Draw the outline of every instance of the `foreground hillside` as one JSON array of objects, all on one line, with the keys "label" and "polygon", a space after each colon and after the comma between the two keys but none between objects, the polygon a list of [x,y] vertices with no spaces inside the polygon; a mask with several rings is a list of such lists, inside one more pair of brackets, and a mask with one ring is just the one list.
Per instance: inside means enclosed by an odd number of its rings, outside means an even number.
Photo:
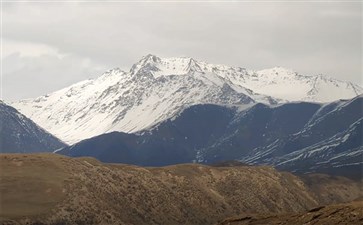
[{"label": "foreground hillside", "polygon": [[259,213],[285,213],[302,212],[323,204],[354,200],[361,196],[360,184],[345,178],[323,176],[311,178],[307,176],[301,179],[289,173],[279,172],[270,167],[253,167],[241,165],[237,165],[230,167],[221,165],[212,167],[196,164],[188,164],[156,168],[147,168],[118,164],[103,164],[91,158],[70,158],[54,154],[1,154],[0,159],[0,219],[0,224],[139,224],[213,224],[226,218],[244,213],[252,214]]},{"label": "foreground hillside", "polygon": [[355,224],[353,225],[363,224],[363,201],[357,201],[346,204],[342,204],[327,206],[318,207],[310,210],[304,213],[294,213],[278,215],[268,215],[242,216],[226,219],[218,225],[260,225],[264,224],[275,225],[306,224],[323,225],[329,224],[330,225]]}]

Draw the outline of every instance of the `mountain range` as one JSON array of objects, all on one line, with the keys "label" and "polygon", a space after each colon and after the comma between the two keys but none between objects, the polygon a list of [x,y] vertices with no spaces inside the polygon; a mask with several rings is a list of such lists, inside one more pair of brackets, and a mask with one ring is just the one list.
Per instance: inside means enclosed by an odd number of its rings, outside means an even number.
[{"label": "mountain range", "polygon": [[[189,58],[162,58],[152,55],[146,55],[127,72],[115,69],[106,72],[97,78],[80,82],[55,92],[37,98],[22,100],[8,104],[0,101],[0,224],[15,225],[35,224],[39,225],[84,224],[272,224],[360,224],[363,220],[362,212],[363,120],[363,89],[357,85],[323,76],[306,76],[280,67],[257,71],[222,65],[215,65]],[[6,153],[34,153],[30,154],[10,154]]]},{"label": "mountain range", "polygon": [[312,76],[302,75],[291,70],[279,67],[257,71],[249,70],[245,68],[211,64],[186,57],[176,58],[161,58],[154,55],[146,55],[127,72],[118,69],[114,69],[106,72],[96,79],[86,80],[52,93],[37,98],[18,101],[11,104],[15,108],[64,142],[71,144],[102,134],[117,131],[128,133],[133,133],[150,128],[168,119],[176,116],[188,107],[199,104],[234,105],[246,105],[260,103],[271,105],[297,101],[314,102],[329,102],[341,99],[349,99],[363,93],[363,89],[359,86],[351,83],[337,80],[322,75]]},{"label": "mountain range", "polygon": [[[227,160],[237,160],[250,164],[266,164],[297,173],[316,172],[325,172],[358,178],[363,174],[361,170],[363,151],[362,137],[363,109],[363,88],[348,82],[340,81],[324,76],[304,76],[290,70],[278,67],[266,70],[254,71],[238,67],[211,64],[190,58],[162,58],[152,55],[147,55],[133,65],[128,73],[116,68],[106,72],[96,79],[86,80],[63,89],[34,99],[23,100],[10,104],[27,116],[53,135],[46,136],[53,145],[39,146],[26,150],[22,147],[30,144],[28,140],[21,145],[19,151],[54,151],[60,154],[77,157],[84,156],[92,156],[104,162],[125,163],[143,166],[160,166],[194,162],[209,164]],[[35,135],[33,142],[41,143],[46,142],[44,135]],[[20,130],[16,127],[23,121],[9,120],[4,117],[8,124],[14,123],[13,130]],[[14,108],[3,106],[12,114],[19,115]],[[70,145],[65,146],[58,138]],[[36,125],[25,118],[28,124]],[[12,126],[8,125],[7,129],[11,130]]]}]

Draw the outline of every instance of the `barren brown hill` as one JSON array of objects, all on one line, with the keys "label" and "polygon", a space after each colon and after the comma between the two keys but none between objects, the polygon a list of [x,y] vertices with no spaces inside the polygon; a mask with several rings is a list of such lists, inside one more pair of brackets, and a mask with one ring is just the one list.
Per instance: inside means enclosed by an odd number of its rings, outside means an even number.
[{"label": "barren brown hill", "polygon": [[363,201],[357,201],[349,203],[335,205],[323,206],[312,209],[304,213],[295,213],[276,215],[245,215],[237,217],[227,219],[218,225],[263,225],[267,224],[272,225],[289,225],[293,224],[298,225],[303,224],[326,225],[359,225],[363,224]]},{"label": "barren brown hill", "polygon": [[[359,197],[361,193],[359,184],[347,179],[326,177],[327,182],[322,182],[320,187],[318,181],[305,176],[303,180],[289,173],[277,171],[270,167],[239,166],[235,167],[213,167],[196,164],[187,164],[156,168],[146,168],[134,166],[117,164],[103,164],[93,158],[70,158],[54,154],[2,154],[0,158],[0,224],[51,224],[55,225],[68,224],[190,224],[214,224],[223,219],[239,214],[272,213],[302,212],[326,203],[346,201],[350,201]],[[319,193],[319,190],[329,191],[328,195]],[[334,182],[340,184],[334,187]]]}]

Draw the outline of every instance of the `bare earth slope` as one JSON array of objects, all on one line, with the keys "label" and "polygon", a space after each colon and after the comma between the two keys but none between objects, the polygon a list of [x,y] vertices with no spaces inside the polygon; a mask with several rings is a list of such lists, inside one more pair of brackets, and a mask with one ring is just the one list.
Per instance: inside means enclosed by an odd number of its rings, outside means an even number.
[{"label": "bare earth slope", "polygon": [[[329,190],[329,197],[313,192],[319,189],[318,185],[306,184],[299,178],[289,173],[277,171],[270,167],[251,167],[247,166],[219,167],[213,167],[196,164],[186,164],[157,168],[149,168],[117,164],[103,164],[91,158],[70,158],[54,154],[1,154],[0,159],[0,224],[106,224],[213,224],[226,218],[243,213],[253,214],[258,213],[285,213],[302,212],[318,206],[321,202],[328,203],[336,201],[350,201],[357,198],[361,195],[359,184],[349,180],[342,181],[338,188],[330,187],[323,190]],[[338,180],[342,178],[333,178]]]},{"label": "bare earth slope", "polygon": [[273,225],[308,224],[321,225],[344,225],[342,224],[351,225],[358,225],[363,224],[363,201],[356,201],[350,203],[318,207],[310,210],[304,213],[294,213],[278,215],[269,215],[247,216],[243,216],[227,219],[218,225],[262,225],[266,224]]}]

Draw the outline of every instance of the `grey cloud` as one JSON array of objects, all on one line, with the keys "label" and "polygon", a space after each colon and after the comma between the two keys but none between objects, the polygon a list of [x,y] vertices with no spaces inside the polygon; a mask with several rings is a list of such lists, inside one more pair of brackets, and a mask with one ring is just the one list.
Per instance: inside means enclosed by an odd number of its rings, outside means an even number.
[{"label": "grey cloud", "polygon": [[[4,9],[3,22],[4,37],[9,39],[44,44],[54,47],[61,53],[73,56],[79,60],[88,59],[104,68],[121,67],[128,68],[145,54],[152,53],[163,57],[180,56],[188,56],[213,63],[229,64],[254,69],[261,69],[276,66],[284,66],[305,74],[327,74],[337,78],[362,84],[361,75],[361,3],[321,3],[306,2],[290,3],[245,3],[240,2],[230,3],[118,3],[100,3],[24,3],[12,4]],[[68,72],[79,79],[87,73],[96,74],[95,69],[72,66],[73,70]],[[46,62],[47,75],[58,72],[64,64],[54,62],[53,67]],[[38,58],[33,62],[42,68],[43,59]],[[57,89],[60,85],[53,84],[49,89]],[[61,80],[63,86],[67,83]],[[7,96],[13,96],[10,91]]]},{"label": "grey cloud", "polygon": [[106,70],[106,68],[99,66],[87,59],[70,56],[59,57],[51,55],[45,55],[34,57],[23,57],[18,54],[13,54],[3,59],[3,98],[9,101],[19,99],[34,97],[54,91],[54,88],[61,88],[83,80],[92,78]]}]

